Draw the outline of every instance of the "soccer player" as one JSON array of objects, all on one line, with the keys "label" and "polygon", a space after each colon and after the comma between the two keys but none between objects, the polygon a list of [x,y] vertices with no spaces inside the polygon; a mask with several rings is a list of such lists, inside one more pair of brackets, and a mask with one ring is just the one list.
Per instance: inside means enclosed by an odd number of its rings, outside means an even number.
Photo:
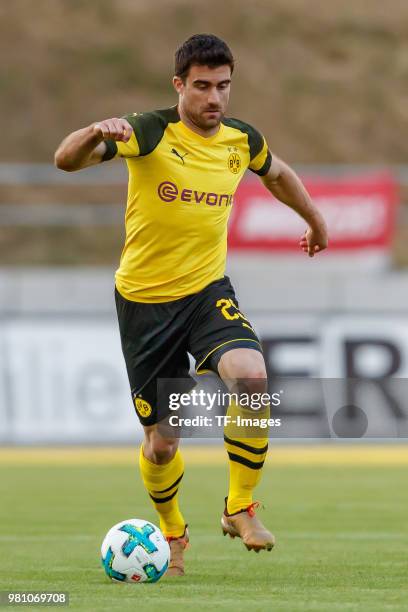
[{"label": "soccer player", "polygon": [[[183,553],[188,541],[187,525],[179,508],[178,491],[183,477],[184,465],[177,437],[164,437],[157,424],[169,415],[169,407],[157,401],[157,379],[187,378],[189,370],[188,352],[195,357],[197,373],[210,369],[226,381],[246,379],[252,394],[265,387],[266,370],[260,342],[247,318],[241,313],[230,279],[224,275],[227,246],[227,223],[236,189],[247,168],[257,174],[272,194],[303,217],[308,227],[300,241],[300,248],[311,257],[327,247],[327,226],[295,172],[269,150],[265,139],[257,130],[241,120],[225,117],[235,61],[227,44],[214,35],[201,34],[190,37],[176,51],[173,84],[178,96],[177,106],[151,112],[132,112],[124,117],[101,120],[68,135],[55,152],[55,163],[59,169],[74,171],[119,157],[125,158],[129,173],[125,243],[116,277],[115,296],[122,344],[134,405],[144,429],[144,440],[140,450],[140,466],[143,482],[159,515],[161,527],[172,549],[168,575],[184,575]],[[224,534],[241,537],[247,548],[257,551],[272,548],[275,538],[256,516],[253,492],[260,478],[268,447],[268,436],[243,438],[226,430],[225,442],[230,468],[229,489],[221,522]],[[229,406],[236,413],[240,406]]]}]

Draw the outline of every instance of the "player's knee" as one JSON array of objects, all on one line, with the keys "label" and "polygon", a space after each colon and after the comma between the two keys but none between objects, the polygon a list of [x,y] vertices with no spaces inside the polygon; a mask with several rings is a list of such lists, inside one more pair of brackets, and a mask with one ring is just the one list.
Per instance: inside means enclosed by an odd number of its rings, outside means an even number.
[{"label": "player's knee", "polygon": [[155,432],[152,432],[146,436],[143,446],[143,451],[146,458],[156,464],[164,464],[170,462],[177,450],[178,446],[178,439],[173,439],[163,438]]},{"label": "player's knee", "polygon": [[261,392],[266,388],[267,374],[263,355],[257,351],[249,349],[235,349],[223,355],[220,361],[219,370],[223,379],[237,379],[243,382],[248,388],[248,392]]}]

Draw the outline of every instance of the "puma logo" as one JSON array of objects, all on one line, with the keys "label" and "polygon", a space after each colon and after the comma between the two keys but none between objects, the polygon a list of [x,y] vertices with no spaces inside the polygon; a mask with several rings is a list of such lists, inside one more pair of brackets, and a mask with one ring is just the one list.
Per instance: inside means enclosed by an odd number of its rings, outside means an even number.
[{"label": "puma logo", "polygon": [[171,150],[171,154],[172,153],[178,157],[180,159],[181,159],[183,166],[185,163],[184,158],[187,154],[188,156],[188,152],[183,155],[182,155],[174,148],[172,148]]}]

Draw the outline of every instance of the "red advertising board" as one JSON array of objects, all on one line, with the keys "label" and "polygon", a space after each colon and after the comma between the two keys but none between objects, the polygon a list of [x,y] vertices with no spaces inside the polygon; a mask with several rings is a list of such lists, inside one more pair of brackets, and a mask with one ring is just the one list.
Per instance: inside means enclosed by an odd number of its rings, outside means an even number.
[{"label": "red advertising board", "polygon": [[[390,246],[394,231],[398,192],[396,183],[391,175],[383,173],[375,175],[341,178],[305,178],[304,182],[314,202],[326,219],[329,229],[330,251],[353,251],[364,249],[387,251]],[[299,251],[299,240],[306,227],[305,222],[287,206],[277,201],[266,189],[260,181],[251,177],[242,183],[236,195],[229,227],[229,248],[233,249],[295,251]]]}]

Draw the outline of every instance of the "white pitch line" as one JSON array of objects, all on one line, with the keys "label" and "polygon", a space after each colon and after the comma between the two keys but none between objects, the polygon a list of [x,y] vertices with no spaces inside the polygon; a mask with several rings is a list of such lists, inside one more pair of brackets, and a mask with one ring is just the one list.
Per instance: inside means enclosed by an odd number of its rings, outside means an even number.
[{"label": "white pitch line", "polygon": [[[309,532],[293,532],[281,534],[279,538],[281,541],[286,539],[295,540],[299,539],[306,540],[375,540],[404,540],[408,539],[408,532],[349,532],[331,533]],[[85,534],[59,535],[21,535],[5,534],[0,536],[0,542],[7,542],[30,541],[36,542],[43,541],[60,541],[64,540],[73,541],[87,541],[96,540],[98,536]],[[201,539],[206,540],[220,540],[219,534],[194,534],[194,539],[197,540]]]},{"label": "white pitch line", "polygon": [[[319,540],[404,540],[408,539],[408,532],[349,532],[331,533],[309,532],[296,532],[286,533],[278,532],[279,540],[280,541],[287,539],[294,540],[300,539],[305,540],[310,540],[314,539]],[[194,539],[213,540],[220,540],[219,535],[213,534],[194,534]]]},{"label": "white pitch line", "polygon": [[307,532],[293,533],[281,535],[281,539],[300,539],[339,540],[395,540],[408,539],[408,533],[394,532],[349,532],[331,533]]},{"label": "white pitch line", "polygon": [[36,542],[41,541],[61,541],[65,540],[74,541],[86,541],[96,539],[97,536],[88,535],[84,534],[62,535],[54,534],[56,535],[50,535],[46,534],[42,535],[27,535],[23,534],[17,535],[5,534],[0,536],[0,541],[5,542],[30,541]]}]

